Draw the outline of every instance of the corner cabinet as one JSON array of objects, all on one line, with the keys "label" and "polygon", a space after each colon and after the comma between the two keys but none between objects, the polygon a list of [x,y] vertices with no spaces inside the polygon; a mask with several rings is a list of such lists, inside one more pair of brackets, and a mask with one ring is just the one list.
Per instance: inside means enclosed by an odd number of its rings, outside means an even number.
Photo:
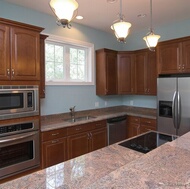
[{"label": "corner cabinet", "polygon": [[186,38],[181,38],[173,40],[166,41],[164,42],[160,42],[157,47],[157,58],[158,70],[158,74],[175,74],[186,73],[190,73],[190,37],[184,37]]},{"label": "corner cabinet", "polygon": [[16,81],[24,81],[22,80],[33,81],[40,80],[40,32],[44,29],[42,28],[25,24],[0,18],[0,37],[1,41],[0,46],[0,81],[7,81],[11,80]]},{"label": "corner cabinet", "polygon": [[152,52],[146,49],[147,50],[141,50],[135,51],[135,82],[136,88],[135,86],[136,91],[135,94],[144,95],[156,95],[157,91],[156,89],[157,87],[157,74],[156,57],[156,53],[154,52]]},{"label": "corner cabinet", "polygon": [[104,147],[107,146],[107,135],[106,120],[101,120],[103,121],[100,121],[84,124],[79,125],[68,128],[68,135],[67,139],[68,149],[68,158],[71,159],[87,153]]},{"label": "corner cabinet", "polygon": [[135,78],[135,64],[134,60],[135,56],[133,52],[118,52],[117,59],[117,66],[118,84],[118,94],[133,94],[135,91],[135,82],[134,84]]},{"label": "corner cabinet", "polygon": [[107,49],[101,49],[96,51],[96,94],[99,95],[113,95],[117,94],[117,51],[115,51]]}]

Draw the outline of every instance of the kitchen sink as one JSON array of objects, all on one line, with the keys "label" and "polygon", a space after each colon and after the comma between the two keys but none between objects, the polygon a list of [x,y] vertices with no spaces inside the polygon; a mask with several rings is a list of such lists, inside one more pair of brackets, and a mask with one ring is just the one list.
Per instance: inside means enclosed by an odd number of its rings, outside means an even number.
[{"label": "kitchen sink", "polygon": [[80,116],[82,117],[77,117],[74,119],[70,118],[68,119],[64,119],[64,121],[71,122],[75,122],[89,120],[97,118],[93,116]]}]

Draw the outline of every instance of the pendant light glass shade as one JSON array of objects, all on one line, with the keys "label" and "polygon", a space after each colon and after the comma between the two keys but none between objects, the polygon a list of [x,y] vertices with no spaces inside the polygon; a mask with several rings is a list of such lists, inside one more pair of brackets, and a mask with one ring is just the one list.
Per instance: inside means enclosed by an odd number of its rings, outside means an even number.
[{"label": "pendant light glass shade", "polygon": [[160,37],[160,35],[156,35],[152,32],[153,33],[150,33],[146,36],[143,38],[146,42],[146,44],[149,48],[154,47],[156,47],[159,39]]},{"label": "pendant light glass shade", "polygon": [[124,16],[122,14],[122,0],[120,0],[120,8],[119,19],[112,23],[114,24],[111,27],[111,28],[114,32],[116,37],[118,38],[116,39],[120,42],[124,42],[124,44],[127,36],[128,36],[129,32],[129,28],[131,27],[131,23],[127,22],[124,21]]},{"label": "pendant light glass shade", "polygon": [[58,25],[62,25],[64,27],[68,27],[70,26],[69,23],[73,18],[74,16],[74,11],[77,10],[78,6],[78,3],[74,0],[51,0],[50,3],[49,3],[52,10],[56,16],[58,20]]},{"label": "pendant light glass shade", "polygon": [[112,30],[114,30],[115,36],[116,36],[118,41],[121,42],[125,42],[125,40],[129,33],[129,28],[131,27],[131,23],[123,21],[124,20],[119,20],[115,22],[114,22],[112,26],[111,27]]},{"label": "pendant light glass shade", "polygon": [[148,45],[149,50],[154,51],[156,46],[157,46],[158,41],[161,36],[160,35],[156,35],[153,33],[152,24],[152,0],[150,0],[150,32],[143,38],[146,42],[147,47]]}]

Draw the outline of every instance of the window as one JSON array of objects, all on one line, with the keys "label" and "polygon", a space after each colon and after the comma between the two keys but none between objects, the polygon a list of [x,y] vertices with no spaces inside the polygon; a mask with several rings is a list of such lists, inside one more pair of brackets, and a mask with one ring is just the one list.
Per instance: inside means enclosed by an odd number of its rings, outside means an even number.
[{"label": "window", "polygon": [[78,41],[69,39],[55,37],[49,36],[45,43],[45,62],[46,84],[49,85],[90,85],[94,84],[94,63],[93,65],[94,59],[93,55],[94,57],[93,51],[94,53],[94,48],[93,44]]}]

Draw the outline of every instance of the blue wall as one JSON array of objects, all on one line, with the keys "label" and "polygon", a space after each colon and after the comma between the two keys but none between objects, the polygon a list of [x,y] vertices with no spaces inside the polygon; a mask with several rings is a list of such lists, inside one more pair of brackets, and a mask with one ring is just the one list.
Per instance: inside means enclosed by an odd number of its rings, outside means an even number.
[{"label": "blue wall", "polygon": [[[26,8],[10,4],[1,0],[0,3],[0,17],[22,22],[46,28],[42,33],[57,35],[78,40],[83,41],[89,42],[94,44],[95,50],[101,48],[108,48],[118,50],[134,50],[139,49],[146,48],[145,43],[142,38],[146,35],[147,31],[141,31],[134,33],[130,34],[127,39],[127,44],[122,44],[118,43],[114,35],[112,34],[93,29],[94,28],[86,27],[72,22],[72,29],[64,29],[56,25],[55,21],[55,17],[45,14],[40,13]],[[99,108],[108,106],[126,105],[130,105],[144,107],[156,108],[156,97],[152,96],[112,96],[102,97],[96,96],[95,91],[95,86],[46,86],[46,98],[41,100],[41,115],[46,115],[60,113],[64,112],[68,112],[70,107],[76,105],[76,110],[80,110],[95,109],[95,102],[99,102]],[[189,35],[190,27],[190,20],[185,20],[177,23],[165,26],[160,26],[154,29],[156,33],[161,35],[161,41],[169,39],[181,37]]]}]

